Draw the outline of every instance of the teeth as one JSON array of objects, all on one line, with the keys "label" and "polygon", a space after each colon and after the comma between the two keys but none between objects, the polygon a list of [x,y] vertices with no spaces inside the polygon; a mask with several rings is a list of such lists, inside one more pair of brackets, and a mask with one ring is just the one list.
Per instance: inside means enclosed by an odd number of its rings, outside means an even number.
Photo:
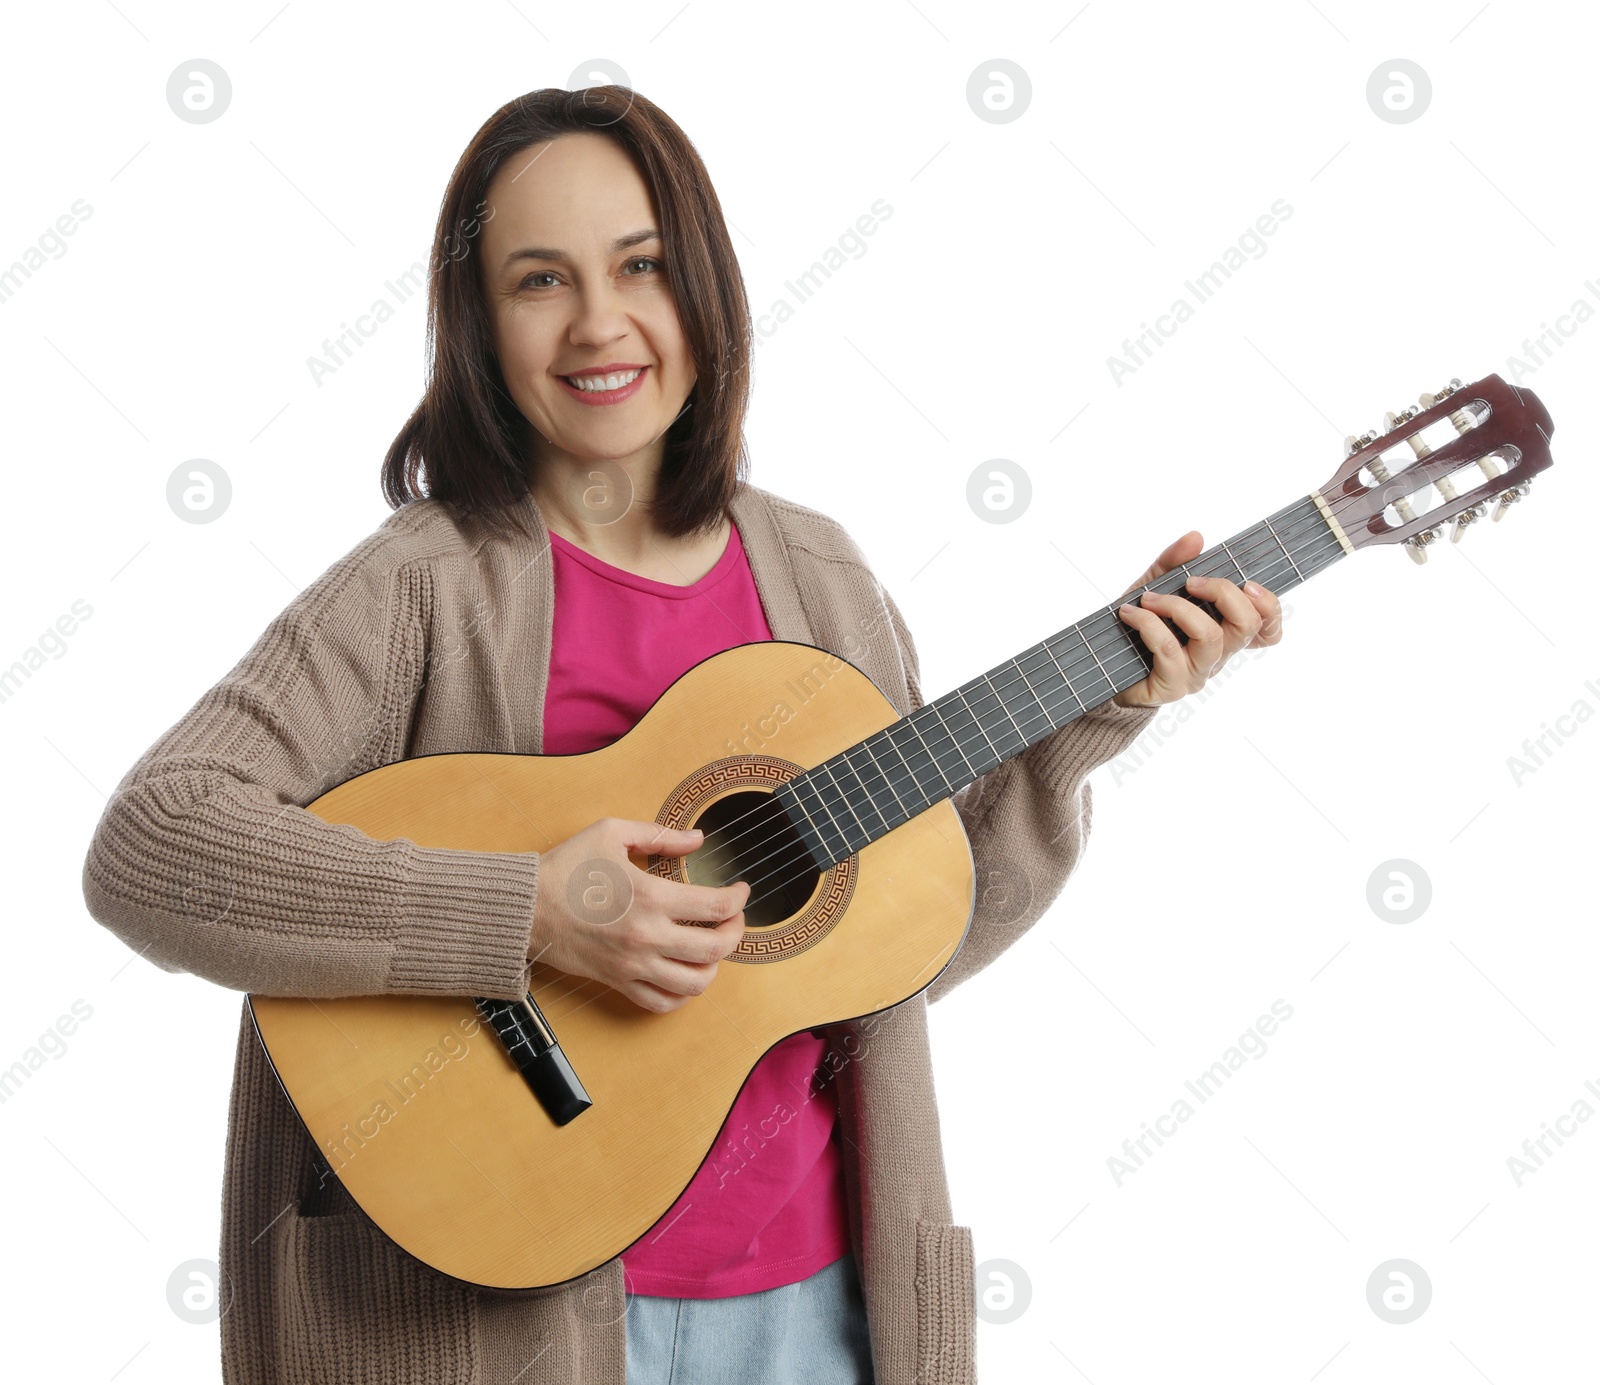
[{"label": "teeth", "polygon": [[642,371],[636,369],[603,376],[564,377],[570,385],[587,392],[607,392],[622,388],[636,379]]}]

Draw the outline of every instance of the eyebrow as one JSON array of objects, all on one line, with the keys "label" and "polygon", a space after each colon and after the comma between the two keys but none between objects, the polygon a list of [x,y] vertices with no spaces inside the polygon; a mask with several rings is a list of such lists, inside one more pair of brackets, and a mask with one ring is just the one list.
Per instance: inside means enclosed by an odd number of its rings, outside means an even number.
[{"label": "eyebrow", "polygon": [[[562,250],[549,247],[528,247],[511,252],[503,263],[502,268],[506,268],[518,260],[535,259],[566,263],[570,263],[570,256]],[[624,235],[616,239],[610,247],[611,252],[621,251],[651,240],[660,240],[659,232],[654,229],[642,229]]]}]

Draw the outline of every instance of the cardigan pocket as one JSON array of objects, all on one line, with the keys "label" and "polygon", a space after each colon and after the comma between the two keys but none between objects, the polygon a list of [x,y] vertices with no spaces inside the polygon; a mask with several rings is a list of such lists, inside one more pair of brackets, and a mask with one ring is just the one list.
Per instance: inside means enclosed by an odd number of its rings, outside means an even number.
[{"label": "cardigan pocket", "polygon": [[916,1274],[918,1385],[972,1385],[975,1378],[975,1264],[971,1229],[967,1226],[918,1220],[916,1234]]},{"label": "cardigan pocket", "polygon": [[468,1385],[478,1378],[478,1350],[474,1288],[434,1272],[397,1248],[358,1210],[304,1217],[294,1212],[280,1241],[275,1312],[281,1379],[331,1385]]}]

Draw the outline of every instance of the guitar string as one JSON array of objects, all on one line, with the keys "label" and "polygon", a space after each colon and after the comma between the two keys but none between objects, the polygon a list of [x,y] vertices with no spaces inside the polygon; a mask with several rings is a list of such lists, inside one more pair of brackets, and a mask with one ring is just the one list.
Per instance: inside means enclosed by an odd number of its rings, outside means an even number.
[{"label": "guitar string", "polygon": [[[1232,565],[1240,578],[1244,578],[1246,566],[1262,551],[1270,552],[1275,548],[1279,550],[1281,556],[1276,556],[1272,560],[1255,579],[1263,586],[1267,586],[1283,574],[1285,567],[1296,572],[1302,582],[1309,579],[1301,573],[1299,567],[1284,540],[1295,540],[1301,535],[1319,528],[1326,528],[1326,519],[1319,507],[1305,516],[1304,521],[1280,532],[1271,525],[1271,515],[1264,522],[1268,530],[1268,534],[1243,551],[1243,562],[1240,561],[1240,556],[1231,549],[1229,540],[1224,540],[1222,544],[1215,546],[1210,554],[1202,554],[1173,570],[1187,572],[1191,575],[1212,576],[1221,574],[1212,572],[1194,572],[1190,564],[1204,558]],[[1119,669],[1131,658],[1142,667],[1144,660],[1132,638],[1141,634],[1137,631],[1128,629],[1117,613],[1127,597],[1134,597],[1135,604],[1143,593],[1154,589],[1157,583],[1171,576],[1170,572],[1157,577],[1153,582],[1129,589],[1113,603],[1093,616],[1086,618],[1070,629],[1078,629],[1082,641],[1086,647],[1085,656],[1076,656],[1063,668],[1049,648],[1050,641],[1057,637],[1051,636],[1037,643],[1043,647],[1058,671],[1062,674],[1066,692],[1070,694],[1080,709],[1080,715],[1087,710],[1072,684],[1071,672],[1092,662],[1099,665],[1104,676],[1114,684],[1114,680],[1110,669],[1097,657],[1088,637],[1091,633],[1097,638],[1112,626],[1108,625],[1097,630],[1092,627],[1103,620],[1109,619],[1111,624],[1121,628],[1124,635],[1129,637],[1123,647],[1119,649],[1111,656],[1115,664]],[[761,894],[756,893],[756,883],[765,883],[765,877],[758,877],[748,882],[751,886],[751,892],[744,907],[745,912],[761,901],[817,873],[808,856],[798,873],[783,880],[775,886]],[[713,838],[722,836],[740,824],[751,820],[768,807],[764,805],[744,814],[710,833],[706,834],[698,851],[702,850],[711,844]],[[1345,497],[1339,497],[1330,503],[1324,495],[1324,502],[1336,518],[1365,499],[1371,488]],[[964,744],[941,717],[940,722],[945,734],[971,768],[971,760],[966,751],[968,745],[977,746],[977,739],[973,738]],[[1022,670],[1014,657],[1011,663],[1017,670],[1016,677],[1008,677],[1006,682],[997,685],[993,680],[989,680],[991,689],[996,690],[1014,686],[1019,678],[1032,689],[1027,676]],[[739,877],[744,879],[746,874],[752,874],[756,868],[777,856],[785,854],[785,848],[781,848],[772,852],[752,863],[746,872]],[[993,745],[981,720],[967,707],[968,713],[973,719],[978,728],[979,733],[992,754]],[[718,843],[725,848],[729,848],[757,829],[752,828]],[[848,812],[857,819],[858,824],[862,825],[853,805],[846,793],[841,795]],[[824,802],[823,807],[826,811],[834,829],[843,838],[845,834]],[[937,757],[929,747],[930,762],[943,778],[944,772]],[[1458,501],[1464,510],[1468,505],[1480,503],[1490,497],[1486,496],[1476,500],[1469,500],[1462,496]],[[1326,529],[1326,538],[1342,553],[1343,547],[1337,540],[1331,529]],[[1308,556],[1306,565],[1310,567],[1321,554],[1313,550]],[[1284,510],[1294,508],[1312,497],[1308,495],[1284,508]],[[1324,562],[1318,564],[1309,575],[1314,576],[1330,563]],[[1002,758],[1002,763],[1022,753],[1020,750]],[[900,720],[904,721],[923,708],[917,708]],[[932,801],[925,808],[912,813],[913,818],[930,806],[934,806]],[[895,787],[884,773],[885,782],[889,784],[892,793]],[[1061,697],[1055,705],[1064,707],[1066,699]],[[820,829],[817,829],[819,842],[826,846],[821,836]],[[854,772],[856,768],[846,759],[847,766]],[[1424,481],[1415,489],[1420,489],[1429,483]],[[1184,586],[1185,582],[1180,582],[1175,591]],[[1046,706],[1047,716],[1054,710]],[[913,777],[913,781],[920,788],[920,782]],[[856,747],[847,747],[845,754]],[[1045,706],[1044,700],[1039,698],[1040,705]],[[1004,710],[1004,699],[996,699],[1000,701]],[[924,708],[933,704],[923,703]],[[897,791],[895,795],[898,803],[899,797]],[[1008,717],[1010,709],[1005,709]],[[839,787],[836,781],[833,787]],[[1471,465],[1469,461],[1463,465]],[[1120,677],[1120,671],[1116,676]]]},{"label": "guitar string", "polygon": [[[1124,645],[1117,651],[1101,651],[1091,652],[1085,639],[1086,651],[1084,655],[1076,656],[1063,668],[1058,660],[1053,660],[1061,673],[1068,692],[1072,694],[1074,699],[1082,709],[1083,705],[1071,683],[1071,674],[1081,668],[1086,670],[1092,662],[1102,669],[1106,667],[1105,660],[1095,658],[1095,652],[1104,652],[1117,667],[1119,677],[1121,669],[1126,667],[1130,658],[1142,666],[1143,662],[1130,636],[1138,633],[1124,628],[1124,633],[1130,637]],[[1319,511],[1315,516],[1310,516],[1302,523],[1279,532],[1276,539],[1264,539],[1255,544],[1248,550],[1241,550],[1246,563],[1250,561],[1262,551],[1270,551],[1274,548],[1281,547],[1278,540],[1286,537],[1292,539],[1307,532],[1316,530],[1322,518]],[[725,835],[739,825],[768,810],[765,804],[746,813],[708,834],[698,850],[702,850],[716,838],[719,846],[725,849],[731,847],[757,828],[751,828],[747,832],[738,834],[730,838]],[[949,725],[940,718],[940,726],[943,732],[970,766],[972,758],[966,753],[969,748],[975,749],[979,747],[980,739],[989,749],[993,748],[983,724],[968,707],[969,712],[978,728],[978,736],[969,736],[964,742]],[[1286,563],[1291,570],[1294,564],[1286,549],[1282,556],[1274,558],[1268,568],[1263,570],[1263,575],[1274,581],[1284,572]],[[1313,551],[1308,549],[1306,555],[1308,564],[1339,545],[1330,529],[1327,533],[1327,547]],[[1087,618],[1083,624],[1109,619],[1120,627],[1121,623],[1114,613],[1120,602]],[[999,689],[1014,687],[1018,681],[1027,682],[1027,675],[1022,674],[1019,667],[1016,675],[1008,677],[1004,682],[997,683],[990,679],[990,688]],[[1197,555],[1197,559],[1202,556],[1208,556],[1213,561],[1229,561],[1242,575],[1243,565],[1233,561],[1225,547],[1219,545],[1219,551],[1209,555]],[[844,833],[830,811],[829,817],[833,827],[843,837]],[[930,749],[930,758],[942,776],[943,771],[936,757]],[[752,869],[770,858],[773,853],[749,864]],[[1130,589],[1129,595],[1135,591],[1150,590],[1155,585],[1151,583],[1142,588]],[[1108,624],[1093,632],[1097,637],[1110,628]],[[1067,704],[1065,699],[1058,699],[1054,706],[1064,708]],[[853,807],[846,796],[845,804],[853,813]],[[1186,570],[1190,566],[1186,564],[1173,571]],[[1170,574],[1164,574],[1155,581],[1163,580]],[[915,710],[921,711],[931,704],[925,703],[923,707]],[[819,841],[826,845],[822,838],[818,828]],[[850,769],[854,770],[855,766],[846,761]],[[1216,574],[1195,573],[1192,575],[1214,575]],[[755,900],[753,896],[746,907]],[[931,802],[923,807],[932,806]],[[1008,759],[1013,757],[1007,756],[1002,759]],[[1055,709],[1047,707],[1047,711]],[[1191,564],[1197,560],[1190,560]]]},{"label": "guitar string", "polygon": [[[1144,663],[1137,650],[1130,639],[1119,651],[1098,651],[1106,655],[1105,659],[1096,659],[1095,653],[1089,652],[1086,643],[1086,653],[1081,656],[1074,656],[1063,668],[1058,660],[1053,660],[1057,668],[1062,674],[1066,692],[1081,710],[1086,710],[1071,682],[1071,675],[1081,668],[1086,669],[1092,663],[1103,669],[1113,678],[1120,677],[1121,671],[1127,667],[1130,660],[1142,667]],[[760,828],[754,827],[730,837],[726,835],[741,824],[769,810],[768,805],[763,804],[706,835],[700,850],[711,844],[714,839],[719,847],[726,849],[731,847]],[[971,758],[967,753],[968,749],[978,749],[981,740],[984,746],[992,753],[993,747],[983,723],[968,709],[969,715],[973,715],[973,719],[978,728],[978,736],[969,736],[965,741],[941,718],[940,725],[944,733],[966,761],[971,767]],[[1273,581],[1286,570],[1293,568],[1293,559],[1285,552],[1282,556],[1274,558],[1269,566],[1263,570],[1261,576]],[[1292,539],[1316,528],[1321,517],[1320,510],[1314,518],[1308,517],[1304,523],[1279,531],[1278,537]],[[1247,564],[1262,551],[1268,551],[1279,546],[1276,539],[1270,541],[1265,539],[1245,550],[1239,550]],[[1338,546],[1334,535],[1327,531],[1328,547],[1320,550],[1308,550],[1302,556],[1308,566]],[[989,681],[992,689],[1003,689],[1013,687],[1020,681],[1028,683],[1028,676],[1023,674],[1018,665],[1018,672],[1001,682]],[[1056,699],[1052,704],[1046,704],[1042,698],[1038,699],[1041,706],[1045,707],[1047,715],[1052,715],[1055,710],[1065,708],[1070,705],[1065,697],[1053,692],[1048,695]],[[745,878],[758,867],[783,852],[784,848],[775,851],[750,863],[739,878]],[[1116,605],[1089,617],[1085,623],[1103,620],[1109,617],[1120,625],[1120,621],[1115,615],[1116,606],[1120,606],[1120,600]],[[1218,551],[1214,554],[1197,556],[1206,556],[1214,561],[1231,562],[1228,550],[1220,545]],[[844,799],[845,806],[860,826],[865,826],[846,795]],[[846,836],[838,821],[830,811],[828,815],[832,826],[841,837]],[[754,881],[752,885],[752,894],[745,905],[746,909],[766,896],[757,896],[754,892]],[[805,874],[812,873],[816,869],[808,862],[797,879],[804,878]],[[938,760],[930,751],[930,758],[936,769],[943,775],[943,769]],[[1143,588],[1130,589],[1130,594],[1134,591],[1151,589],[1154,584],[1148,584]],[[1094,631],[1097,636],[1104,633],[1111,626],[1103,626],[1100,630]],[[1233,565],[1237,571],[1243,572],[1243,565],[1235,562]],[[932,802],[913,812],[912,817],[932,804]],[[1192,575],[1216,575],[1193,571]],[[856,769],[847,759],[846,764],[852,770]],[[1180,570],[1190,567],[1186,563],[1176,570]],[[826,841],[822,839],[819,829],[819,841],[826,845]],[[1160,582],[1168,574],[1164,574],[1155,581]],[[1130,636],[1138,633],[1134,631],[1126,631]],[[1010,759],[1012,755],[1007,755],[1001,760]],[[885,782],[889,783],[888,776],[884,775]],[[890,782],[891,793],[895,790]],[[1034,691],[1029,683],[1029,691]],[[923,704],[924,708],[932,704]]]},{"label": "guitar string", "polygon": [[[1236,552],[1230,548],[1231,540],[1226,540],[1207,554],[1202,554],[1168,573],[1162,574],[1153,582],[1137,588],[1131,588],[1123,596],[1129,596],[1154,589],[1157,583],[1168,578],[1172,572],[1186,572],[1190,575],[1208,576],[1221,574],[1217,572],[1198,572],[1191,566],[1202,557],[1212,562],[1231,565],[1242,579],[1247,565],[1263,552],[1271,553],[1275,549],[1280,551],[1255,581],[1267,578],[1261,585],[1267,585],[1267,581],[1276,581],[1287,569],[1298,571],[1293,557],[1283,540],[1295,540],[1308,532],[1324,531],[1328,545],[1325,549],[1307,550],[1305,565],[1309,566],[1325,553],[1331,553],[1335,547],[1342,549],[1331,529],[1326,529],[1326,521],[1319,508],[1304,516],[1303,520],[1281,530],[1275,529],[1271,524],[1271,516],[1265,522],[1269,534]],[[1128,629],[1116,614],[1123,601],[1121,597],[1117,602],[1079,623],[1079,633],[1086,647],[1085,655],[1074,656],[1064,668],[1048,648],[1049,642],[1057,637],[1052,636],[1040,642],[1062,676],[1067,691],[1080,708],[1080,715],[1087,710],[1072,685],[1072,673],[1080,668],[1086,669],[1090,663],[1096,663],[1114,685],[1114,678],[1105,660],[1095,657],[1099,653],[1106,653],[1111,661],[1119,670],[1115,676],[1120,677],[1120,668],[1125,667],[1130,656],[1140,665],[1144,667],[1144,661],[1132,639],[1139,632]],[[720,847],[727,849],[759,829],[757,825],[731,837],[725,835],[733,829],[768,810],[768,805],[763,804],[706,835],[698,851],[706,848],[716,838]],[[981,719],[967,706],[967,711],[978,728],[978,737],[970,737],[964,743],[941,717],[940,727],[970,768],[972,763],[971,757],[966,754],[969,747],[977,748],[981,739],[992,754],[993,744]],[[756,880],[765,883],[765,877],[758,877],[754,880],[747,880],[752,886],[752,892],[745,905],[746,911],[757,902],[816,872],[808,857],[799,874],[786,879],[772,889],[761,895],[755,893]],[[1086,638],[1091,632],[1098,638],[1114,625],[1120,627],[1125,635],[1130,637],[1123,647],[1115,651],[1095,651]],[[1028,685],[1028,691],[1033,692],[1028,675],[1022,671],[1020,666],[1014,658],[1011,663],[1017,670],[1016,674],[1007,676],[1003,682],[997,682],[992,678],[988,680],[991,691],[997,692],[1015,686],[1019,680]],[[1328,507],[1337,515],[1358,504],[1367,496],[1366,490],[1347,497],[1340,497]],[[792,853],[781,847],[751,863],[739,878],[745,879],[753,873],[756,868],[777,856]],[[848,844],[848,835],[826,803],[822,802],[819,789],[819,803],[828,816],[831,825],[836,833]],[[856,822],[858,826],[865,828],[865,824],[856,809],[847,792],[841,792],[840,796],[845,810]],[[1047,715],[1053,712],[1055,708],[1067,706],[1066,698],[1058,698],[1053,708],[1046,705],[1040,697],[1039,704],[1046,707]],[[936,770],[944,777],[943,769],[930,747],[929,756]],[[1311,498],[1309,494],[1300,500],[1292,503],[1283,510],[1296,508]],[[860,770],[846,758],[845,763],[848,769],[860,776]],[[813,822],[813,827],[817,832],[819,842],[826,846],[820,827]],[[882,774],[885,783],[889,785],[891,792],[895,792],[893,784],[886,774]],[[1109,619],[1110,623],[1093,630],[1093,625]],[[930,803],[910,814],[914,816],[934,804]],[[1017,751],[1002,758],[1001,763],[1022,752]],[[997,699],[1009,718],[1009,709],[1005,708],[1003,699]],[[1041,664],[1033,672],[1042,672],[1048,666]],[[1322,563],[1313,571],[1312,575],[1328,564]],[[849,747],[840,755],[845,755],[857,747]],[[925,703],[922,708],[914,709],[912,714],[932,704]],[[836,781],[833,786],[837,790],[839,786]],[[1464,503],[1464,497],[1456,503]]]},{"label": "guitar string", "polygon": [[[781,893],[789,887],[818,874],[808,856],[802,860],[796,860],[796,852],[793,845],[783,845],[752,862],[741,873],[739,878],[747,880],[751,887],[751,893],[744,907],[746,912],[760,902]],[[1075,696],[1070,701],[1064,696],[1059,698],[1051,710],[1076,705],[1081,706]],[[1132,649],[1119,656],[1122,662],[1132,659],[1144,666]],[[843,838],[846,834],[839,822],[829,813],[833,828]],[[771,871],[759,872],[760,867],[777,858],[777,864]],[[864,830],[865,824],[855,812],[847,798],[846,803],[848,809]],[[775,877],[792,865],[799,868],[774,881]],[[913,818],[926,808],[912,812]],[[960,742],[952,735],[951,739],[960,747]],[[748,831],[740,836],[751,835]],[[1008,755],[1006,759],[1014,758]]]},{"label": "guitar string", "polygon": [[[820,875],[808,856],[802,861],[794,861],[794,846],[797,842],[792,845],[782,845],[748,865],[740,877],[750,884],[750,893],[743,908],[746,913],[761,902],[783,893],[791,886]],[[1115,613],[1122,603],[1120,598],[1116,603],[1079,623],[1084,626],[1110,616],[1130,637],[1123,647],[1113,654],[1108,652],[1108,660],[1104,662],[1096,657],[1088,643],[1089,630],[1085,628],[1083,632],[1087,652],[1085,656],[1076,657],[1063,668],[1052,656],[1051,661],[1062,674],[1066,696],[1058,696],[1054,706],[1047,704],[1044,697],[1038,697],[1039,704],[1045,708],[1047,717],[1053,719],[1054,710],[1068,706],[1067,696],[1082,710],[1083,702],[1072,685],[1070,673],[1081,666],[1086,667],[1091,662],[1096,663],[1108,679],[1120,676],[1120,671],[1129,660],[1144,668],[1144,662],[1132,640],[1139,632],[1127,629]],[[1282,540],[1287,539],[1293,540],[1299,535],[1316,528],[1318,521],[1322,521],[1321,511],[1317,511],[1315,516],[1308,516],[1305,523],[1281,532],[1270,530],[1274,537],[1270,540],[1264,539],[1243,554],[1244,562],[1239,562],[1231,553],[1225,540],[1212,555],[1200,554],[1191,563],[1208,556],[1213,560],[1230,560],[1236,571],[1243,576],[1245,566],[1262,550],[1269,551],[1274,548],[1282,549],[1281,556],[1275,558],[1263,568],[1261,575],[1255,579],[1268,588],[1286,569],[1300,574],[1301,569]],[[770,811],[771,795],[765,795],[763,804],[706,835],[697,851],[702,850],[711,845],[713,838],[720,838],[739,824],[748,822],[765,811]],[[1326,536],[1332,548],[1324,549],[1318,546],[1301,555],[1306,567],[1311,567],[1316,560],[1335,549],[1342,553],[1342,547],[1331,530],[1326,530]],[[976,747],[979,738],[972,738],[964,743],[941,717],[940,723],[946,735],[971,768],[971,759],[966,753],[969,746]],[[759,824],[718,843],[721,848],[728,848],[759,831]],[[968,708],[979,729],[979,734],[988,750],[993,754],[993,746],[982,723]],[[786,875],[777,883],[765,889],[771,876],[786,869],[791,864],[797,865],[798,869]],[[1026,684],[1029,678],[1018,668],[1017,676],[1008,679],[1005,683],[991,686],[1006,687],[1014,686],[1019,677]],[[781,858],[773,869],[765,874],[756,874],[757,868],[776,858]],[[929,747],[929,756],[937,772],[944,778],[944,771],[937,758]],[[858,824],[864,827],[849,800],[847,795],[843,795],[848,812],[857,819]],[[830,811],[828,815],[834,830],[843,837],[844,833]],[[1130,588],[1127,595],[1152,589],[1154,583],[1138,588]],[[1310,574],[1314,576],[1330,563],[1324,562],[1317,565]],[[706,921],[690,920],[684,922],[697,926],[710,926]],[[913,818],[935,804],[931,801],[925,808],[912,813]],[[1176,571],[1192,571],[1189,564],[1182,564]],[[1158,582],[1171,575],[1164,574],[1154,580]],[[1205,573],[1194,573],[1191,575],[1216,575]],[[1013,757],[1005,756],[1002,763]],[[1093,632],[1098,636],[1104,630]],[[919,789],[920,782],[913,778]],[[819,842],[822,838],[818,829]],[[891,782],[891,792],[895,792]],[[1047,644],[1048,640],[1039,643]],[[924,707],[932,704],[924,703]]]}]

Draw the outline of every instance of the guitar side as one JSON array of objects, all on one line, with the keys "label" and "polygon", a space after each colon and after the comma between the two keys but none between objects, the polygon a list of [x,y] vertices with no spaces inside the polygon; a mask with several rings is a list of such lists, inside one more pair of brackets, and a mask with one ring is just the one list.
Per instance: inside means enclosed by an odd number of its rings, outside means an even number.
[{"label": "guitar side", "polygon": [[[562,1127],[550,1120],[469,997],[390,995],[320,999],[250,996],[256,1030],[285,1093],[323,1155],[364,1213],[399,1246],[439,1272],[488,1288],[534,1288],[562,1283],[606,1262],[651,1230],[703,1163],[738,1092],[761,1056],[789,1034],[887,1009],[930,985],[957,952],[972,915],[975,877],[970,848],[953,804],[939,802],[823,874],[792,925],[752,928],[705,993],[667,1015],[653,1015],[596,982],[536,966],[528,986],[594,1104]],[[421,846],[508,852],[545,851],[602,816],[690,824],[730,793],[766,790],[894,723],[899,715],[880,690],[851,664],[811,645],[767,640],[722,651],[685,672],[622,739],[591,752],[562,756],[468,753],[425,756],[372,770],[322,795],[308,810],[379,839],[407,838]]]}]

